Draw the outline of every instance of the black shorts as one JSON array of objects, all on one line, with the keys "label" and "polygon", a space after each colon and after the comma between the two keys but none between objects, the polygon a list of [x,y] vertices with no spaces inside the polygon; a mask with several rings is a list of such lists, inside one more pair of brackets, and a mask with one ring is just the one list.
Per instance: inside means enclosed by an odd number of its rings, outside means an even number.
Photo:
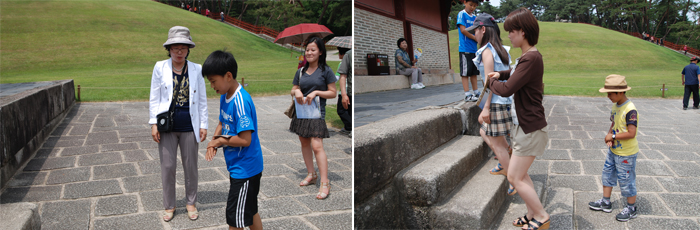
[{"label": "black shorts", "polygon": [[253,216],[258,213],[258,205],[257,196],[259,192],[262,172],[252,177],[244,179],[238,179],[230,178],[230,187],[226,210],[226,220],[228,225],[237,228],[243,228],[253,224]]},{"label": "black shorts", "polygon": [[480,72],[473,62],[473,59],[476,57],[474,53],[459,52],[460,60],[460,74],[462,77],[466,77],[479,75]]}]

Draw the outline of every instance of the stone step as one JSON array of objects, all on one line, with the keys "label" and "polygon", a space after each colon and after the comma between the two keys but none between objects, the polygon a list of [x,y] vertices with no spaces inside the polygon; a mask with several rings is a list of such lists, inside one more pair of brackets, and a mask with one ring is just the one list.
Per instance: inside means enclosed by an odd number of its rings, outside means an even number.
[{"label": "stone step", "polygon": [[410,205],[419,206],[429,206],[434,205],[445,199],[465,177],[469,176],[470,172],[482,163],[487,158],[488,148],[481,137],[460,135],[439,147],[399,173],[394,181],[398,190],[402,195],[402,199]]},{"label": "stone step", "polygon": [[[505,230],[515,228],[512,224],[513,220],[524,215],[527,211],[527,207],[521,197],[517,194],[508,198],[504,205],[505,210],[503,214],[501,214],[499,220],[495,221],[493,229]],[[535,189],[539,197],[540,201],[543,201],[545,197],[545,193],[546,175],[543,176],[539,175],[535,176],[531,175]],[[574,192],[571,192],[572,197]],[[573,204],[570,206],[573,207]]]},{"label": "stone step", "polygon": [[502,175],[491,175],[488,171],[497,164],[493,161],[488,161],[476,168],[471,177],[464,180],[450,196],[444,201],[430,209],[428,215],[430,219],[430,228],[443,229],[486,229],[497,218],[499,211],[506,200],[508,184],[506,177]]}]

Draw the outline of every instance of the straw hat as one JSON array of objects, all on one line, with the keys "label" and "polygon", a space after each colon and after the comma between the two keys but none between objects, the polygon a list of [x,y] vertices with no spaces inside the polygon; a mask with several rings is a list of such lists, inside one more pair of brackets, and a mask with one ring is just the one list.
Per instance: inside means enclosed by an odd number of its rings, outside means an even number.
[{"label": "straw hat", "polygon": [[612,92],[623,92],[627,91],[631,89],[632,88],[628,86],[624,76],[613,74],[606,77],[605,83],[604,87],[599,90],[599,92],[603,93]]},{"label": "straw hat", "polygon": [[167,41],[162,45],[165,47],[174,44],[186,44],[190,46],[190,48],[194,48],[195,44],[192,40],[189,29],[185,27],[181,26],[175,26],[171,28],[170,28]]}]

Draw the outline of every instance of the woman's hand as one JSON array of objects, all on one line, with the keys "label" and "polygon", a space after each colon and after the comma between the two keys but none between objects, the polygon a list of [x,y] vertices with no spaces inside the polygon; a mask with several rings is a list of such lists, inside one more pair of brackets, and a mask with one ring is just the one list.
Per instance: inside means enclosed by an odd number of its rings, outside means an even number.
[{"label": "woman's hand", "polygon": [[486,107],[484,107],[479,116],[479,120],[487,124],[490,124],[490,108]]},{"label": "woman's hand", "polygon": [[152,134],[151,132],[152,137],[155,142],[159,143],[160,139],[160,134],[157,128],[157,126],[158,125],[154,124],[152,126]]},{"label": "woman's hand", "polygon": [[207,136],[207,129],[204,129],[200,128],[200,138],[201,136],[200,140],[201,138],[200,142],[206,141],[205,140]]},{"label": "woman's hand", "polygon": [[488,82],[493,81],[497,81],[500,77],[500,73],[496,72],[490,72],[492,73],[488,73],[487,75],[489,79],[489,80],[486,81]]},{"label": "woman's hand", "polygon": [[306,99],[305,103],[310,105],[310,103],[311,105],[314,99],[317,95],[316,91],[314,91],[310,93],[306,96]]},{"label": "woman's hand", "polygon": [[295,94],[294,92],[294,96],[296,99],[297,103],[302,104],[304,103],[304,97],[302,92],[300,91],[302,90],[296,90]]}]

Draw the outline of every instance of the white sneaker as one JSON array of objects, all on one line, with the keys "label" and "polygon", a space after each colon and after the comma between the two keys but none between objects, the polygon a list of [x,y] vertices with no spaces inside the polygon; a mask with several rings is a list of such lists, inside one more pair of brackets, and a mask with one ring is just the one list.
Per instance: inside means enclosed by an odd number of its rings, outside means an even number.
[{"label": "white sneaker", "polygon": [[421,87],[417,84],[412,84],[411,87],[411,89],[421,89]]},{"label": "white sneaker", "polygon": [[426,86],[421,82],[417,83],[417,85],[418,83],[421,88],[425,88]]}]

